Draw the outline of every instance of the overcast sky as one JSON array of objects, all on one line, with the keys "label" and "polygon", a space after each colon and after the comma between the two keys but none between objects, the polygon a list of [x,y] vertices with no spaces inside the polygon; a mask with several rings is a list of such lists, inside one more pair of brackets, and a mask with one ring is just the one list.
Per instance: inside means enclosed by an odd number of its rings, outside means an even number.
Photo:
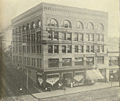
[{"label": "overcast sky", "polygon": [[7,26],[11,24],[11,19],[24,12],[30,8],[31,8],[40,3],[43,2],[58,4],[70,6],[82,8],[86,8],[96,10],[104,11],[108,12],[108,36],[115,37],[113,36],[118,36],[119,34],[119,18],[120,20],[119,13],[119,0],[2,0],[2,28],[6,28]]}]

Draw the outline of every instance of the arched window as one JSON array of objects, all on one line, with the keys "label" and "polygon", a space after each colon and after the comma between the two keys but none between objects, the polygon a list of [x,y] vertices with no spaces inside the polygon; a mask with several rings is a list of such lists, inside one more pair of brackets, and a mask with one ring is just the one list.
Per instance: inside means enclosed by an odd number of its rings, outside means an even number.
[{"label": "arched window", "polygon": [[38,20],[38,26],[41,27],[41,22],[42,21]]},{"label": "arched window", "polygon": [[94,28],[94,24],[91,22],[90,21],[87,25],[87,29],[93,30]]},{"label": "arched window", "polygon": [[82,22],[80,21],[78,21],[77,24],[77,28],[82,29],[84,29],[84,26]]},{"label": "arched window", "polygon": [[26,28],[27,30],[30,29],[30,24],[28,22]]},{"label": "arched window", "polygon": [[99,23],[97,28],[99,32],[100,31],[103,31],[104,29],[104,25],[101,23]]},{"label": "arched window", "polygon": [[56,19],[52,18],[52,20],[51,18],[48,24],[49,26],[53,26],[58,27],[58,21]]},{"label": "arched window", "polygon": [[67,28],[72,28],[71,22],[69,20],[65,20],[63,23],[64,27]]},{"label": "arched window", "polygon": [[25,31],[26,29],[25,25],[22,26],[22,31]]},{"label": "arched window", "polygon": [[31,28],[35,28],[36,26],[37,25],[33,22],[32,21]]}]

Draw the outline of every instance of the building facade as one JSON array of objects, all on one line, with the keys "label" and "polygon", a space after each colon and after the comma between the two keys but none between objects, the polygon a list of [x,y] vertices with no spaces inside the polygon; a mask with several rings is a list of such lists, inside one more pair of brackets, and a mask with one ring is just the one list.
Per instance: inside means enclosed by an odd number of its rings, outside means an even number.
[{"label": "building facade", "polygon": [[[38,81],[40,85],[41,85],[45,86],[47,82],[48,83],[52,85],[62,79],[67,80],[68,83],[70,78],[75,79],[78,81],[86,79],[87,75],[85,75],[87,70],[93,69],[97,68],[101,70],[101,74],[106,69],[104,65],[106,65],[105,58],[106,58],[105,43],[105,39],[107,35],[107,13],[104,12],[85,9],[70,7],[52,4],[42,3],[20,15],[12,20],[13,28],[13,41],[12,45],[13,49],[12,59],[15,64],[25,69],[27,68],[29,70],[29,74],[34,81]],[[107,78],[106,76],[105,74],[105,78]],[[99,66],[97,65],[100,64]]]}]

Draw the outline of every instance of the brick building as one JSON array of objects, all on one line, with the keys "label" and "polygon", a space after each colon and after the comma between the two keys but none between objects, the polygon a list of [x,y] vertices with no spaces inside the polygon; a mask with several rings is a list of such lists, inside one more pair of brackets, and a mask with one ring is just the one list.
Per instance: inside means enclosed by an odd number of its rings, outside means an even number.
[{"label": "brick building", "polygon": [[[86,71],[91,69],[92,70],[96,68],[100,68],[102,74],[103,71],[104,73],[106,62],[104,61],[105,59],[105,44],[104,39],[106,38],[107,34],[107,13],[105,12],[91,10],[65,6],[52,4],[42,3],[34,7],[13,19],[12,21],[13,27],[13,44],[12,42],[13,50],[13,54],[12,59],[14,64],[18,65],[24,69],[28,69],[29,73],[29,76],[35,81],[39,81],[40,86],[42,83],[45,87],[46,83],[48,83],[52,85],[53,85],[58,81],[62,79],[67,80],[71,82],[71,79],[74,79],[78,81],[86,79],[87,75],[86,76]],[[100,64],[99,66],[97,65]],[[106,79],[106,74],[105,77]]]}]

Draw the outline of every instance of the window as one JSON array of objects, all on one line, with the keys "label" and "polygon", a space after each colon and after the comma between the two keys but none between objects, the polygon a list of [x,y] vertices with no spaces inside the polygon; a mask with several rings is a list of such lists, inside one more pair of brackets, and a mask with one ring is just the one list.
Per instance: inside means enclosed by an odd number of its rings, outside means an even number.
[{"label": "window", "polygon": [[38,20],[37,25],[39,27],[41,27],[41,22],[42,21]]},{"label": "window", "polygon": [[83,53],[84,51],[84,46],[82,45],[81,44],[79,49],[80,53]]},{"label": "window", "polygon": [[82,29],[83,29],[83,23],[79,21],[78,23],[77,21],[77,28]]},{"label": "window", "polygon": [[28,58],[24,57],[24,65],[28,64],[27,63],[27,59]]},{"label": "window", "polygon": [[53,45],[48,45],[48,53],[53,53]]},{"label": "window", "polygon": [[104,35],[101,35],[101,36],[100,40],[103,41],[104,41]]},{"label": "window", "polygon": [[71,28],[72,26],[71,27],[71,22],[67,20],[66,20],[62,23],[64,23],[64,27],[67,28]]},{"label": "window", "polygon": [[36,41],[39,42],[41,41],[41,31],[40,31],[36,33]]},{"label": "window", "polygon": [[37,67],[41,67],[41,59],[37,58]]},{"label": "window", "polygon": [[78,41],[78,33],[75,33],[74,36],[74,41]]},{"label": "window", "polygon": [[62,34],[62,40],[66,40],[66,33],[64,32],[60,34]]},{"label": "window", "polygon": [[101,23],[97,25],[99,26],[97,27],[98,31],[103,31],[104,29],[104,25]]},{"label": "window", "polygon": [[78,53],[78,45],[75,45],[75,52]]},{"label": "window", "polygon": [[94,52],[94,47],[95,46],[91,45],[91,52]]},{"label": "window", "polygon": [[30,46],[27,46],[27,53],[30,53]]},{"label": "window", "polygon": [[90,46],[88,44],[86,47],[86,52],[90,52]]},{"label": "window", "polygon": [[35,29],[36,25],[34,22],[32,22],[31,27],[33,29]]},{"label": "window", "polygon": [[52,31],[50,31],[52,30],[48,31],[48,38],[51,40],[53,40]]},{"label": "window", "polygon": [[87,25],[87,29],[92,30],[94,29],[94,24],[91,22],[90,21]]},{"label": "window", "polygon": [[90,35],[88,34],[85,35],[85,40],[88,41],[90,41]]},{"label": "window", "polygon": [[41,45],[37,45],[37,53],[41,53]]},{"label": "window", "polygon": [[59,46],[58,45],[54,45],[54,53],[59,53]]},{"label": "window", "polygon": [[66,53],[66,45],[62,45],[62,53]]},{"label": "window", "polygon": [[56,31],[48,31],[48,38],[51,40],[58,40],[59,38],[59,33]]},{"label": "window", "polygon": [[57,58],[53,59],[48,59],[48,67],[59,67],[59,59]]},{"label": "window", "polygon": [[82,41],[83,41],[83,34],[81,32],[79,35],[79,40]]},{"label": "window", "polygon": [[102,45],[101,48],[101,52],[104,52],[104,45]]},{"label": "window", "polygon": [[83,57],[76,57],[75,60],[75,65],[83,65],[84,64]]},{"label": "window", "polygon": [[97,59],[97,64],[104,64],[104,56],[98,56]]},{"label": "window", "polygon": [[32,58],[32,66],[36,66],[36,59],[34,58]]},{"label": "window", "polygon": [[62,66],[72,66],[72,59],[70,58],[63,58],[62,61]]},{"label": "window", "polygon": [[30,65],[30,59],[31,58],[27,57],[27,65]]},{"label": "window", "polygon": [[33,45],[31,46],[32,50],[32,53],[35,53],[36,49],[35,50],[35,45]]},{"label": "window", "polygon": [[113,66],[118,65],[119,61],[118,60],[118,56],[111,56],[109,62],[110,67],[111,66],[115,65]]},{"label": "window", "polygon": [[71,40],[72,38],[72,33],[66,33],[66,40]]},{"label": "window", "polygon": [[58,24],[57,20],[52,18],[51,20],[50,18],[50,23],[49,21],[48,26],[51,26],[58,27]]},{"label": "window", "polygon": [[35,34],[31,34],[31,41],[34,42],[35,42]]},{"label": "window", "polygon": [[59,32],[55,31],[53,33],[53,39],[58,40],[59,36],[58,38],[58,33]]},{"label": "window", "polygon": [[94,65],[94,57],[86,57],[86,65]]},{"label": "window", "polygon": [[90,34],[90,41],[94,41],[94,34]]},{"label": "window", "polygon": [[67,53],[72,53],[72,45],[68,45],[67,49]]},{"label": "window", "polygon": [[100,52],[100,46],[97,46],[97,52]]},{"label": "window", "polygon": [[100,41],[100,34],[97,34],[97,41]]}]

